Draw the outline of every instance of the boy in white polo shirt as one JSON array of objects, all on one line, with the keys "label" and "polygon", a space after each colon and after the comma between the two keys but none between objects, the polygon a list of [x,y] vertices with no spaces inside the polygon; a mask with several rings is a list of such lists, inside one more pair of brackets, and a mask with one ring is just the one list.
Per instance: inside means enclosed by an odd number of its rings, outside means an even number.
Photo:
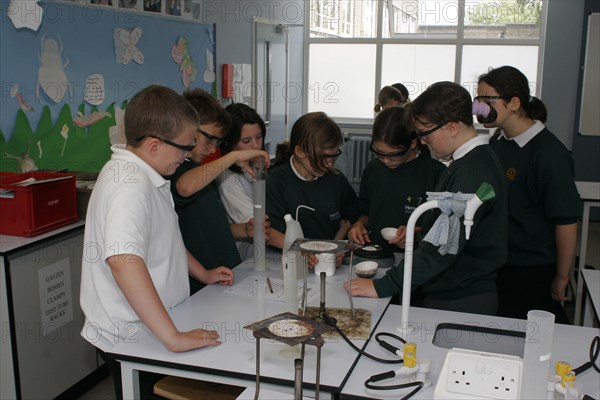
[{"label": "boy in white polo shirt", "polygon": [[80,301],[87,319],[81,335],[104,352],[123,340],[135,340],[136,333],[145,325],[170,351],[181,352],[210,345],[219,345],[217,332],[201,329],[180,333],[167,312],[189,296],[188,273],[205,284],[219,283],[231,285],[233,281],[233,271],[222,267],[208,271],[186,251],[180,232],[168,181],[163,177],[173,174],[195,145],[195,136],[198,126],[197,112],[183,97],[169,88],[153,85],[136,94],[128,105],[125,117],[126,145],[114,145],[112,157],[102,169],[89,203],[85,228]]}]

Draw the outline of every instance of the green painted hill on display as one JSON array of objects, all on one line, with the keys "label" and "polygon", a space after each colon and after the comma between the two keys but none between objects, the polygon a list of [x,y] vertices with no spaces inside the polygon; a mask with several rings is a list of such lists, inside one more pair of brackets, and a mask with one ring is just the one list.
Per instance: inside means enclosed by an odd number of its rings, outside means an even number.
[{"label": "green painted hill on display", "polygon": [[[22,110],[18,110],[11,139],[7,143],[5,133],[0,130],[0,152],[3,156],[0,163],[0,172],[18,172],[20,161],[10,157],[6,157],[6,154],[22,158],[28,155],[40,170],[64,170],[82,172],[98,172],[110,157],[111,153],[110,149],[109,128],[115,124],[113,103],[104,111],[110,113],[110,117],[105,117],[94,124],[84,127],[74,126],[73,119],[76,113],[71,110],[67,103],[62,108],[54,123],[47,105],[42,110],[42,115],[34,132],[31,126],[27,114]],[[96,111],[101,112],[95,107],[91,107],[82,103],[77,110],[84,115],[89,115]],[[61,133],[65,124],[68,129],[66,142]],[[120,107],[125,108],[126,102]]]}]

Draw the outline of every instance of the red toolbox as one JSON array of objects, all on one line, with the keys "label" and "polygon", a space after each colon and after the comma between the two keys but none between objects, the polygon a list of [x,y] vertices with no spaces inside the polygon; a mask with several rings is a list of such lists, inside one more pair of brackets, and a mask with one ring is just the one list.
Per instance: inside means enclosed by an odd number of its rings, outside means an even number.
[{"label": "red toolbox", "polygon": [[0,234],[20,236],[34,236],[68,224],[78,220],[77,209],[75,175],[67,173],[34,171],[26,173],[5,175],[0,176]]}]

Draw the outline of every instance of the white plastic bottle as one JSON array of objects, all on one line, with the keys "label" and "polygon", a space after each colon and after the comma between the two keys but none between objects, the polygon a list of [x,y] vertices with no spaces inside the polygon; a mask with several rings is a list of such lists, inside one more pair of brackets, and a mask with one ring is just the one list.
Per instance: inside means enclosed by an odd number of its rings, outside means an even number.
[{"label": "white plastic bottle", "polygon": [[300,252],[288,249],[296,239],[304,237],[300,223],[287,213],[284,217],[286,223],[286,227],[282,257],[284,296],[285,311],[291,312],[297,314],[298,306],[298,285],[297,287],[298,272],[303,270],[303,261]]}]

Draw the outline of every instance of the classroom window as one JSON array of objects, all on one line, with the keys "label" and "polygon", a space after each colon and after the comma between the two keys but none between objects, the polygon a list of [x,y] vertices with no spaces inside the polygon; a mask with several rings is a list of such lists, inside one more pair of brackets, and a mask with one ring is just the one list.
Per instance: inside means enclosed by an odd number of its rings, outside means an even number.
[{"label": "classroom window", "polygon": [[[463,47],[463,60],[461,72],[461,84],[470,90],[471,94],[475,92],[479,75],[487,70],[489,65],[495,65],[499,66],[504,64],[504,55],[509,54],[513,55],[514,59],[510,64],[523,72],[528,77],[535,77],[537,73],[538,59],[538,48],[535,46],[500,46],[469,45]],[[530,89],[533,94],[536,90],[536,81],[530,81]]]},{"label": "classroom window", "polygon": [[465,27],[465,38],[506,39],[539,39],[541,31],[540,26],[542,15],[542,1],[538,0],[497,0],[495,1],[467,1],[465,5],[466,10]]},{"label": "classroom window", "polygon": [[402,81],[409,91],[411,100],[417,97],[412,93],[420,93],[425,90],[427,86],[433,82],[444,81],[453,81],[456,50],[456,45],[418,44],[384,44],[382,53],[382,83],[391,84],[399,81],[398,77],[403,76]]},{"label": "classroom window", "polygon": [[309,67],[310,84],[308,90],[307,97],[310,110],[323,111],[329,115],[344,118],[362,117],[367,119],[370,115],[369,110],[373,108],[372,99],[372,94],[375,89],[375,81],[369,78],[375,75],[375,61],[376,46],[372,44],[316,44],[310,47],[310,59],[321,61],[317,63],[311,63]]},{"label": "classroom window", "polygon": [[383,25],[384,27],[389,26],[389,29],[383,29],[382,34],[383,38],[395,37],[400,34],[408,34],[417,30],[417,15],[409,10],[394,6],[392,8],[392,20],[390,21],[389,17],[390,13],[387,7],[384,8]]},{"label": "classroom window", "polygon": [[312,0],[310,3],[310,9],[309,13],[311,23],[310,36],[314,38],[377,38],[377,15],[378,5],[382,1],[372,0]]},{"label": "classroom window", "polygon": [[401,82],[406,85],[413,100],[432,83],[442,80],[458,82],[475,94],[477,77],[491,68],[503,65],[513,65],[523,71],[530,80],[534,93],[540,68],[540,50],[543,46],[544,1],[538,0],[310,0],[306,34],[308,83],[306,95],[308,111],[325,111],[333,117],[341,119],[372,119],[378,91],[383,86]]},{"label": "classroom window", "polygon": [[456,38],[459,19],[459,8],[458,1],[454,0],[412,0],[408,1],[391,1],[388,5],[387,9],[393,17],[389,29],[392,38],[411,37]]}]

